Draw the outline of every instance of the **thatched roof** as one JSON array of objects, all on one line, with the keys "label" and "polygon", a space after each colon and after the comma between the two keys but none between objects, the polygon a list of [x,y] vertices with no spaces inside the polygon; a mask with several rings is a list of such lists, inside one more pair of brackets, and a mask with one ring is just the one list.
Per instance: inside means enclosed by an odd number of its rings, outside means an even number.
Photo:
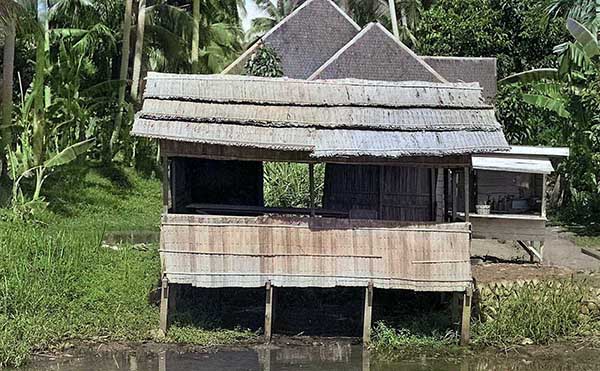
[{"label": "thatched roof", "polygon": [[462,57],[456,57],[422,56],[422,60],[428,64],[450,82],[477,82],[483,87],[483,95],[487,102],[493,102],[497,92],[497,71],[496,58]]},{"label": "thatched roof", "polygon": [[448,82],[443,77],[405,45],[397,39],[384,27],[378,23],[370,23],[357,35],[311,75],[308,80],[327,79],[351,78],[386,81],[415,81]]},{"label": "thatched roof", "polygon": [[272,47],[277,53],[280,58],[283,72],[286,77],[301,79],[306,79],[320,66],[356,35],[360,31],[360,27],[331,0],[309,0],[300,6],[268,32],[257,42],[222,72],[225,74],[243,74],[243,70],[247,60],[262,44]]},{"label": "thatched roof", "polygon": [[462,84],[415,82],[386,82],[348,79],[342,80],[313,81],[217,75],[175,75],[151,73],[148,77],[143,108],[135,121],[133,133],[142,136],[177,141],[291,151],[306,151],[314,158],[362,157],[393,158],[404,156],[433,156],[462,155],[508,149],[502,130],[495,118],[493,108],[483,102],[478,84]]}]

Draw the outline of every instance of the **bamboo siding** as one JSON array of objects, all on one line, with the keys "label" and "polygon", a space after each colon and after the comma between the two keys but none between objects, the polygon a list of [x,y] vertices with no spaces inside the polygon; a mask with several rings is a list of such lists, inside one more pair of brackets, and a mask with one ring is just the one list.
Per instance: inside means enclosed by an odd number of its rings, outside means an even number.
[{"label": "bamboo siding", "polygon": [[372,282],[375,287],[427,291],[464,291],[471,281],[470,255],[470,227],[469,223],[433,224],[406,223],[386,221],[272,216],[250,217],[179,215],[168,214],[163,217],[161,240],[161,256],[165,273],[171,283],[190,284],[200,287],[263,287],[268,280],[276,287],[310,287],[365,286]]}]

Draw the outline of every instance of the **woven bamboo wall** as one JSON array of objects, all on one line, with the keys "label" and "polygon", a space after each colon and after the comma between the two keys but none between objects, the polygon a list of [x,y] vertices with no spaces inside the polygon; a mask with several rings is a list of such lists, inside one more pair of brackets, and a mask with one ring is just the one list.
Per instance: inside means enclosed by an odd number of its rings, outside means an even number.
[{"label": "woven bamboo wall", "polygon": [[161,240],[161,256],[165,273],[171,282],[206,287],[262,287],[269,280],[277,287],[310,287],[365,286],[372,281],[375,287],[430,291],[463,291],[471,281],[471,270],[469,254],[470,230],[468,223],[436,224],[413,224],[385,221],[290,217],[230,217],[169,214],[163,217]]}]

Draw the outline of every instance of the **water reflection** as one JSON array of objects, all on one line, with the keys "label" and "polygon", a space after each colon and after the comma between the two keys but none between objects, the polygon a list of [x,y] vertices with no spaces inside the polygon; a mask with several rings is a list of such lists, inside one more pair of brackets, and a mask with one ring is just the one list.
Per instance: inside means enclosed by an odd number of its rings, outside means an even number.
[{"label": "water reflection", "polygon": [[404,370],[412,371],[431,370],[447,371],[452,370],[469,371],[522,370],[597,370],[600,366],[600,350],[591,349],[574,352],[563,352],[549,356],[539,357],[527,356],[515,353],[507,356],[472,356],[460,359],[440,358],[435,359],[420,357],[391,363],[373,359],[362,348],[345,344],[332,344],[327,346],[303,347],[298,346],[278,347],[259,347],[253,349],[230,351],[217,351],[206,353],[180,353],[176,351],[159,351],[141,348],[134,352],[103,353],[77,358],[67,362],[39,362],[26,369],[30,371],[48,371],[52,370],[69,371],[89,370],[94,371],[202,371],[206,370],[217,371],[227,370],[240,371],[309,371],[313,370],[326,371],[381,371]]}]

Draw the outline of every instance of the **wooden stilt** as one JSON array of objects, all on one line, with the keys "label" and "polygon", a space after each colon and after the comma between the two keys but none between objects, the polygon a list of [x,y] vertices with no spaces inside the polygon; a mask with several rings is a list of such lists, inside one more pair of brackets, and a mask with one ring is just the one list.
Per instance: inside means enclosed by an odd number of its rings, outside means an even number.
[{"label": "wooden stilt", "polygon": [[165,335],[168,329],[168,321],[169,299],[169,281],[165,276],[162,280],[161,294],[160,311],[160,328]]},{"label": "wooden stilt", "polygon": [[166,351],[163,351],[159,353],[159,362],[158,371],[166,371],[167,369],[166,365],[167,361],[166,362],[167,355]]},{"label": "wooden stilt", "polygon": [[544,251],[544,241],[540,241],[539,243],[539,247],[540,263],[544,262],[543,261]]},{"label": "wooden stilt", "polygon": [[261,371],[271,371],[271,348],[269,347],[265,347],[257,352],[259,352],[259,362],[260,362],[262,366]]},{"label": "wooden stilt", "polygon": [[460,336],[461,336],[460,341],[460,345],[468,345],[470,341],[470,323],[471,315],[472,293],[472,288],[469,287],[463,294],[462,309],[461,331]]},{"label": "wooden stilt", "polygon": [[169,168],[169,160],[167,156],[163,156],[162,159],[163,172],[162,177],[162,186],[163,196],[162,194],[163,202],[163,214],[167,214],[169,210],[170,199],[171,195],[170,179]]},{"label": "wooden stilt", "polygon": [[364,348],[363,347],[362,356],[362,371],[369,371],[371,370],[370,363],[370,354],[368,350]]},{"label": "wooden stilt", "polygon": [[455,222],[457,220],[458,206],[458,173],[456,169],[453,169],[451,174],[452,202],[452,222]]},{"label": "wooden stilt", "polygon": [[465,222],[469,222],[470,220],[470,200],[471,196],[470,191],[470,168],[465,166],[464,171],[464,187],[465,217]]},{"label": "wooden stilt", "polygon": [[314,164],[310,162],[309,167],[309,193],[310,203],[309,208],[310,206],[310,213],[311,217],[315,217],[316,213],[315,212],[315,192],[314,171]]},{"label": "wooden stilt", "polygon": [[363,325],[363,344],[366,345],[370,344],[371,332],[372,313],[373,291],[373,284],[369,283],[365,290],[364,316]]},{"label": "wooden stilt", "polygon": [[267,343],[271,342],[272,334],[273,307],[273,292],[274,288],[271,284],[271,280],[266,283],[266,296],[265,319],[265,327],[264,331],[265,341]]}]

